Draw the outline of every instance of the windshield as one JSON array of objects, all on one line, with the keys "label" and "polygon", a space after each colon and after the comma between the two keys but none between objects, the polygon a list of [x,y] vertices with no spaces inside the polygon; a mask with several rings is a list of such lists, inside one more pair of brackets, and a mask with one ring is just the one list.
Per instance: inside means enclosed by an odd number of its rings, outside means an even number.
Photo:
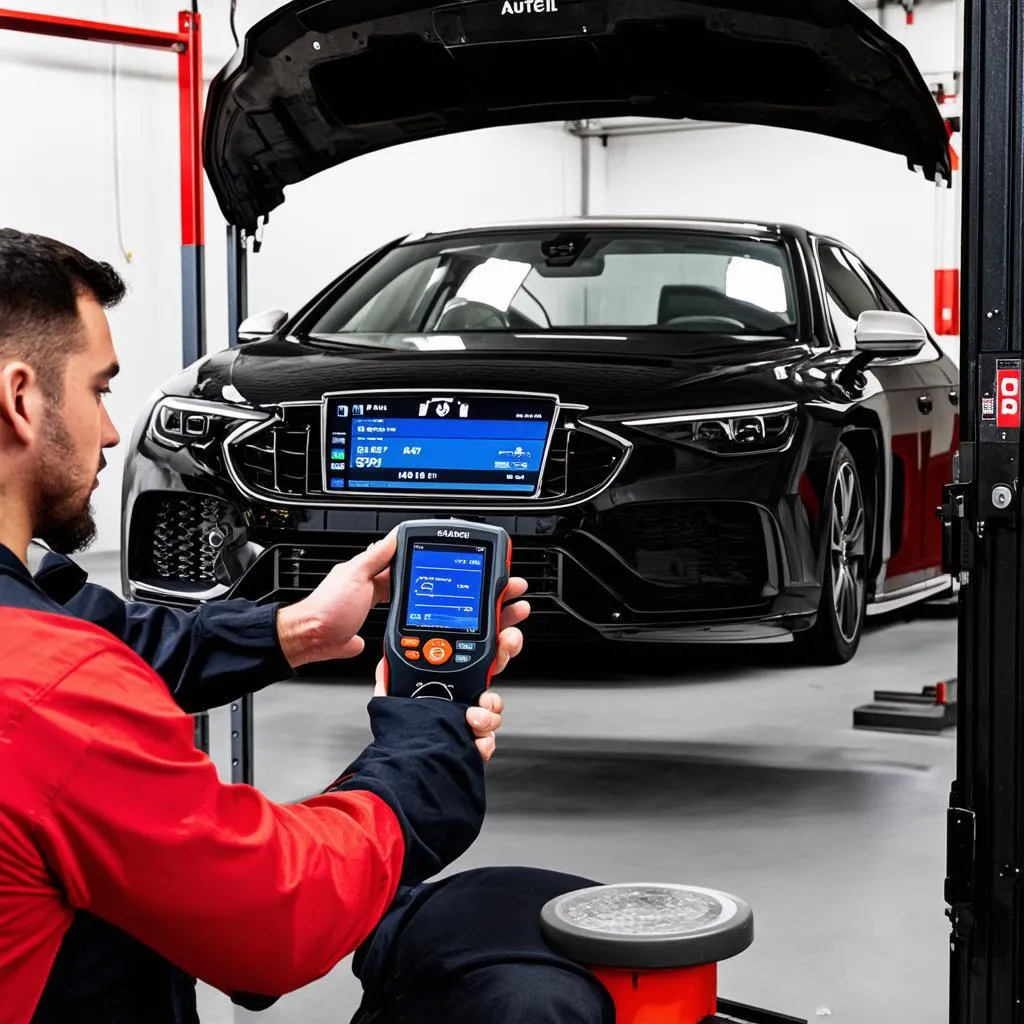
[{"label": "windshield", "polygon": [[369,334],[424,334],[490,331],[544,332],[634,330],[695,334],[796,336],[795,298],[788,256],[782,243],[680,230],[615,230],[509,232],[421,240],[393,249],[337,297],[309,330],[310,335]]}]

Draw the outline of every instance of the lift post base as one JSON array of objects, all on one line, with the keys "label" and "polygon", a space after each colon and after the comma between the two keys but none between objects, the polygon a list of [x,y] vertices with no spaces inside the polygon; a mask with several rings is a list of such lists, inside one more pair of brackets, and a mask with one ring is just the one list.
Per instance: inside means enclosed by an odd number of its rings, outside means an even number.
[{"label": "lift post base", "polygon": [[923,688],[919,694],[908,691],[875,690],[873,702],[855,708],[853,714],[853,728],[906,732],[939,733],[956,725],[957,715],[957,679],[953,678]]}]

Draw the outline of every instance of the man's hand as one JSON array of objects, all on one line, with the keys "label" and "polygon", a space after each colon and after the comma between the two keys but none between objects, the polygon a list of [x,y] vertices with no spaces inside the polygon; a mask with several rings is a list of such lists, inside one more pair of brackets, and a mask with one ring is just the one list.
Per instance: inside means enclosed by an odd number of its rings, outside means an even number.
[{"label": "man's hand", "polygon": [[395,553],[397,532],[393,530],[388,535],[348,561],[334,566],[318,587],[305,599],[280,609],[277,618],[278,639],[285,657],[294,669],[306,663],[355,657],[363,651],[365,643],[358,633],[373,606],[388,599],[390,584],[389,565]]},{"label": "man's hand", "polygon": [[[389,599],[390,585],[389,565],[396,551],[397,529],[348,561],[335,566],[321,584],[306,598],[292,605],[280,607],[277,618],[278,639],[286,659],[294,669],[307,663],[356,657],[364,650],[365,643],[358,633],[373,606]],[[524,579],[512,577],[505,592],[495,674],[505,670],[510,659],[520,653],[524,639],[517,626],[530,615],[530,605],[521,599],[528,587]],[[479,738],[486,743],[488,733],[494,732],[483,722]],[[379,664],[378,681],[383,670]],[[489,707],[482,699],[481,707]],[[493,751],[493,735],[489,740]]]},{"label": "man's hand", "polygon": [[[500,674],[506,668],[510,660],[521,652],[523,645],[523,635],[517,626],[530,615],[530,605],[524,600],[520,600],[527,589],[527,581],[513,576],[510,580],[504,595],[505,606],[502,613],[497,655],[494,675]],[[493,755],[496,747],[496,733],[501,725],[504,702],[498,693],[488,690],[480,697],[479,706],[468,708],[466,718],[476,738],[475,743],[483,761],[487,763]],[[386,696],[384,681],[384,659],[380,660],[376,669],[375,696]]]}]

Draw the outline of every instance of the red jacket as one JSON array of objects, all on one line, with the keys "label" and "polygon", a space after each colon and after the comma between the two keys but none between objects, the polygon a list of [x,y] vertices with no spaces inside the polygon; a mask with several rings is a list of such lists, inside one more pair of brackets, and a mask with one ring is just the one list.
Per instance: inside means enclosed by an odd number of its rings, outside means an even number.
[{"label": "red jacket", "polygon": [[[30,1022],[75,914],[83,911],[113,925],[181,969],[223,990],[280,995],[322,976],[367,938],[402,882],[420,881],[460,854],[478,833],[483,813],[482,769],[460,708],[382,697],[370,702],[376,740],[329,791],[294,805],[275,804],[251,786],[223,784],[208,756],[194,748],[192,719],[176,704],[163,677],[107,630],[71,617],[10,570],[0,577],[0,1001],[4,1024]],[[453,807],[449,823],[438,812],[439,802]],[[19,583],[26,589],[15,606]]]}]

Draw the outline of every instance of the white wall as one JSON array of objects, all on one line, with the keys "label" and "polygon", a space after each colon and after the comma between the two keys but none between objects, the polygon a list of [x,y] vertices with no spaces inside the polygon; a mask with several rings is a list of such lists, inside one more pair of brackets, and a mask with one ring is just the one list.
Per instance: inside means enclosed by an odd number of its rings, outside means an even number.
[{"label": "white wall", "polygon": [[[111,46],[0,32],[0,131],[4,142],[0,164],[0,224],[56,236],[116,265],[130,285],[130,296],[110,317],[123,369],[108,403],[122,435],[129,435],[144,397],[180,367],[180,305],[177,62],[172,54],[118,48],[117,119],[121,198],[116,202],[113,171],[115,127]],[[557,125],[506,129],[400,147],[336,169],[290,191],[287,203],[272,216],[261,253],[250,261],[250,309],[295,305],[372,247],[411,228],[473,221],[576,213],[579,205],[579,144]],[[176,31],[178,10],[190,6],[185,0],[17,0],[18,9]],[[206,214],[209,349],[226,346],[224,222],[208,188]],[[95,550],[115,550],[118,545],[122,448],[112,452],[95,499],[99,532]],[[235,50],[228,28],[226,0],[203,2],[205,77],[211,78]],[[276,0],[243,0],[238,6],[239,32],[280,4]],[[130,264],[121,253],[116,225],[119,206],[125,247],[133,253]]]},{"label": "white wall", "polygon": [[935,186],[908,172],[904,159],[859,146],[806,134],[759,127],[740,126],[611,139],[609,143],[603,212],[618,214],[648,213],[749,219],[754,222],[788,221],[842,238],[886,280],[915,313],[931,323],[932,303]]},{"label": "white wall", "polygon": [[904,11],[898,3],[890,2],[879,12],[876,5],[865,2],[857,3],[889,33],[907,47],[918,67],[927,80],[941,80],[946,84],[946,92],[952,91],[952,73],[962,67],[959,52],[963,44],[957,21],[963,19],[963,0],[920,0],[914,12],[913,23],[908,24]]}]

